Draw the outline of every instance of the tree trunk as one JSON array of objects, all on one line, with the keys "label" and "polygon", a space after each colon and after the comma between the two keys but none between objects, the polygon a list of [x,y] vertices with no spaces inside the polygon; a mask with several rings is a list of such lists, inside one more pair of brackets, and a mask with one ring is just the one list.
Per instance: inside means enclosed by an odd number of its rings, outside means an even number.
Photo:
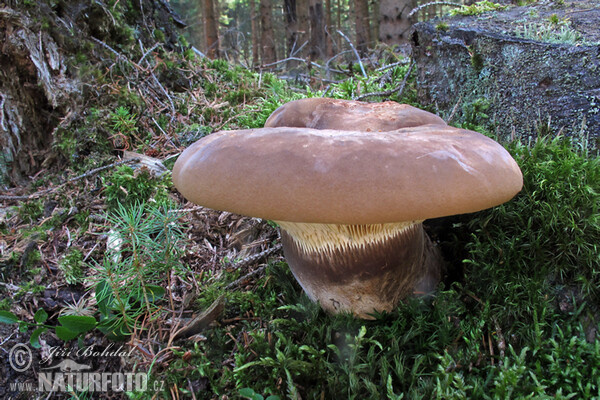
[{"label": "tree trunk", "polygon": [[[336,26],[336,31],[342,29],[341,19],[342,11],[342,7],[341,0],[336,0],[337,11]],[[340,52],[342,48],[342,39],[340,35],[336,32],[332,32],[333,37],[335,38],[335,42],[337,47],[337,51]]]},{"label": "tree trunk", "polygon": [[355,0],[355,18],[356,40],[356,47],[360,54],[364,55],[367,52],[370,41],[369,14],[368,0]]},{"label": "tree trunk", "polygon": [[372,0],[370,6],[371,11],[370,14],[371,18],[369,19],[370,25],[371,23],[370,30],[370,37],[372,42],[377,38],[379,38],[379,0]]},{"label": "tree trunk", "polygon": [[311,0],[309,6],[310,30],[310,43],[309,56],[311,60],[322,60],[325,55],[325,41],[324,20],[323,5],[322,0]]},{"label": "tree trunk", "polygon": [[335,29],[332,24],[332,9],[331,0],[326,0],[325,6],[326,32],[326,54],[328,58],[333,56],[333,48],[332,35],[335,33]]},{"label": "tree trunk", "polygon": [[416,4],[414,0],[380,0],[379,13],[379,40],[389,45],[401,44],[409,42],[409,31],[413,22],[407,16]]},{"label": "tree trunk", "polygon": [[260,40],[259,29],[259,21],[256,14],[256,4],[255,0],[248,0],[249,2],[251,26],[252,55],[252,66],[256,67],[259,63],[259,57],[260,53],[259,44]]},{"label": "tree trunk", "polygon": [[262,56],[261,60],[263,65],[275,62],[277,58],[275,48],[274,34],[272,22],[272,0],[260,0],[260,5],[261,27],[262,32],[261,37],[261,42]]},{"label": "tree trunk", "polygon": [[218,0],[204,0],[204,21],[206,44],[206,54],[208,57],[213,59],[219,57],[220,51],[219,39],[218,24],[218,15],[215,11],[215,3],[218,4]]},{"label": "tree trunk", "polygon": [[297,40],[298,32],[298,21],[296,9],[296,0],[284,0],[284,13],[286,24],[286,56],[292,56],[294,52],[298,46]]},{"label": "tree trunk", "polygon": [[308,50],[310,37],[309,8],[309,0],[296,0],[296,6],[298,22],[298,30],[297,35],[298,43],[298,47],[303,49],[297,55],[300,57],[304,57],[308,54]]}]

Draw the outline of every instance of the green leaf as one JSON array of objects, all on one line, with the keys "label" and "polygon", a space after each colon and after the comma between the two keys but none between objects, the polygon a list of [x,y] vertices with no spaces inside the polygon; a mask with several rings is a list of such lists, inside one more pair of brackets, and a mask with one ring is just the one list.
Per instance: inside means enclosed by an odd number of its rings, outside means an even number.
[{"label": "green leaf", "polygon": [[245,397],[252,400],[263,400],[264,398],[263,396],[255,392],[253,389],[249,388],[243,388],[239,390],[239,392],[240,396]]},{"label": "green leaf", "polygon": [[83,316],[69,315],[67,316],[63,316],[58,318],[59,323],[64,327],[69,330],[75,333],[76,335],[82,333],[87,332],[95,328],[97,324],[96,318],[88,316]]},{"label": "green leaf", "polygon": [[43,333],[47,331],[47,327],[40,327],[36,329],[35,329],[31,335],[30,340],[30,342],[31,346],[37,349],[41,348],[41,345],[39,341],[39,336]]},{"label": "green leaf", "polygon": [[79,333],[78,332],[74,332],[67,328],[63,326],[56,326],[55,329],[56,334],[60,339],[64,341],[68,341],[73,339],[79,335]]},{"label": "green leaf", "polygon": [[155,285],[146,285],[146,289],[149,302],[153,302],[162,297],[166,292],[166,290],[162,287]]},{"label": "green leaf", "polygon": [[95,286],[95,296],[98,307],[101,314],[107,315],[113,299],[113,294],[112,290],[110,286],[106,280],[102,280]]},{"label": "green leaf", "polygon": [[48,318],[48,314],[47,313],[44,309],[40,308],[35,314],[34,316],[34,320],[39,324],[41,324],[45,322]]},{"label": "green leaf", "polygon": [[243,388],[239,390],[239,395],[246,397],[250,397],[251,398],[255,393],[255,391],[253,389],[249,388]]},{"label": "green leaf", "polygon": [[3,323],[7,324],[11,324],[15,323],[19,321],[18,317],[14,314],[10,312],[6,311],[0,311],[0,322]]}]

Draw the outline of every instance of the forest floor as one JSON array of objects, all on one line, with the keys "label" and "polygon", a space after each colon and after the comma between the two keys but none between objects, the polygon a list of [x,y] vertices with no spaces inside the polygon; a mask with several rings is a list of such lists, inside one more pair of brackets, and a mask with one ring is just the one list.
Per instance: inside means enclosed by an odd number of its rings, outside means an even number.
[{"label": "forest floor", "polygon": [[[564,138],[548,127],[535,143],[521,143],[518,136],[506,146],[524,171],[524,189],[513,201],[483,212],[428,221],[425,226],[447,261],[447,273],[433,298],[408,300],[372,321],[357,320],[347,315],[330,316],[310,302],[292,276],[280,251],[278,228],[271,222],[205,209],[185,201],[172,185],[170,171],[178,154],[196,140],[218,130],[262,127],[269,114],[286,101],[304,97],[354,98],[379,92],[364,99],[398,101],[432,109],[430,105],[418,105],[409,59],[384,50],[373,54],[364,78],[357,64],[334,82],[309,73],[309,85],[287,83],[268,73],[251,72],[222,62],[157,52],[148,63],[135,65],[118,57],[97,78],[98,101],[86,103],[77,119],[68,121],[56,131],[53,146],[63,157],[61,167],[42,170],[26,184],[2,193],[0,212],[0,337],[2,352],[0,398],[188,398],[192,399],[261,398],[325,399],[510,398],[600,398],[600,159],[588,149],[584,138]],[[58,364],[68,359],[96,373],[142,374],[147,385],[94,391],[77,386],[44,385],[39,378],[50,372],[74,373]],[[481,129],[485,113],[473,115],[465,129]],[[481,132],[495,138],[496,131]]]}]

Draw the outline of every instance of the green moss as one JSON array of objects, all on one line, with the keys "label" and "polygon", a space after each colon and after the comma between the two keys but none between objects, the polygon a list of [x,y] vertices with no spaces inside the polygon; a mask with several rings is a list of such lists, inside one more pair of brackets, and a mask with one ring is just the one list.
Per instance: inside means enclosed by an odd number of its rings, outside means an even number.
[{"label": "green moss", "polygon": [[477,73],[481,72],[482,68],[483,70],[484,64],[483,57],[478,53],[476,51],[472,51],[471,53],[470,60],[471,65],[475,71]]},{"label": "green moss", "polygon": [[155,29],[153,32],[154,39],[155,39],[160,42],[164,42],[166,37],[163,31],[159,29]]},{"label": "green moss", "polygon": [[494,11],[504,10],[507,6],[499,4],[484,0],[475,3],[471,5],[464,5],[458,8],[450,10],[450,15],[454,16],[459,15],[467,16],[478,15],[485,12]]},{"label": "green moss", "polygon": [[445,22],[440,22],[435,26],[436,30],[443,31],[445,32],[446,31],[449,29],[449,25]]},{"label": "green moss", "polygon": [[106,197],[106,202],[111,210],[118,209],[119,204],[126,207],[151,201],[159,205],[168,203],[168,188],[170,184],[170,178],[169,174],[165,174],[161,177],[154,178],[148,169],[144,168],[137,170],[133,169],[126,164],[115,169],[113,173],[107,177],[103,179],[105,188],[103,192]]},{"label": "green moss", "polygon": [[25,222],[30,224],[34,224],[43,216],[44,208],[42,199],[35,199],[37,200],[32,200],[22,203],[18,208],[18,214],[20,219]]},{"label": "green moss", "polygon": [[63,272],[65,280],[68,284],[74,284],[81,283],[83,279],[83,255],[80,250],[76,249],[72,249],[59,261],[58,265],[59,269]]}]

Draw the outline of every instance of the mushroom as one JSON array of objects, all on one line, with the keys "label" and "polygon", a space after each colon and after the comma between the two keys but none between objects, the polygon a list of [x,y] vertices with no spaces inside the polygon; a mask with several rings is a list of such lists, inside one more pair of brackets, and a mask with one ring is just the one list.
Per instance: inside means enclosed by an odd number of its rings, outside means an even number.
[{"label": "mushroom", "polygon": [[419,126],[429,124],[446,125],[443,119],[436,115],[409,105],[389,101],[381,103],[372,103],[326,98],[308,98],[289,102],[281,106],[271,114],[265,123],[265,127],[302,127],[320,129],[381,131],[389,131],[402,128]]},{"label": "mushroom", "polygon": [[275,221],[280,225],[285,257],[294,275],[309,297],[330,312],[351,312],[360,318],[373,318],[373,312],[392,310],[400,300],[418,290],[431,290],[431,277],[439,273],[440,256],[423,231],[422,223],[424,219],[477,211],[503,203],[512,198],[522,187],[522,175],[516,163],[502,146],[479,133],[450,127],[442,123],[398,129],[385,132],[284,127],[218,132],[201,139],[183,152],[172,169],[175,187],[189,200],[207,207]]}]

